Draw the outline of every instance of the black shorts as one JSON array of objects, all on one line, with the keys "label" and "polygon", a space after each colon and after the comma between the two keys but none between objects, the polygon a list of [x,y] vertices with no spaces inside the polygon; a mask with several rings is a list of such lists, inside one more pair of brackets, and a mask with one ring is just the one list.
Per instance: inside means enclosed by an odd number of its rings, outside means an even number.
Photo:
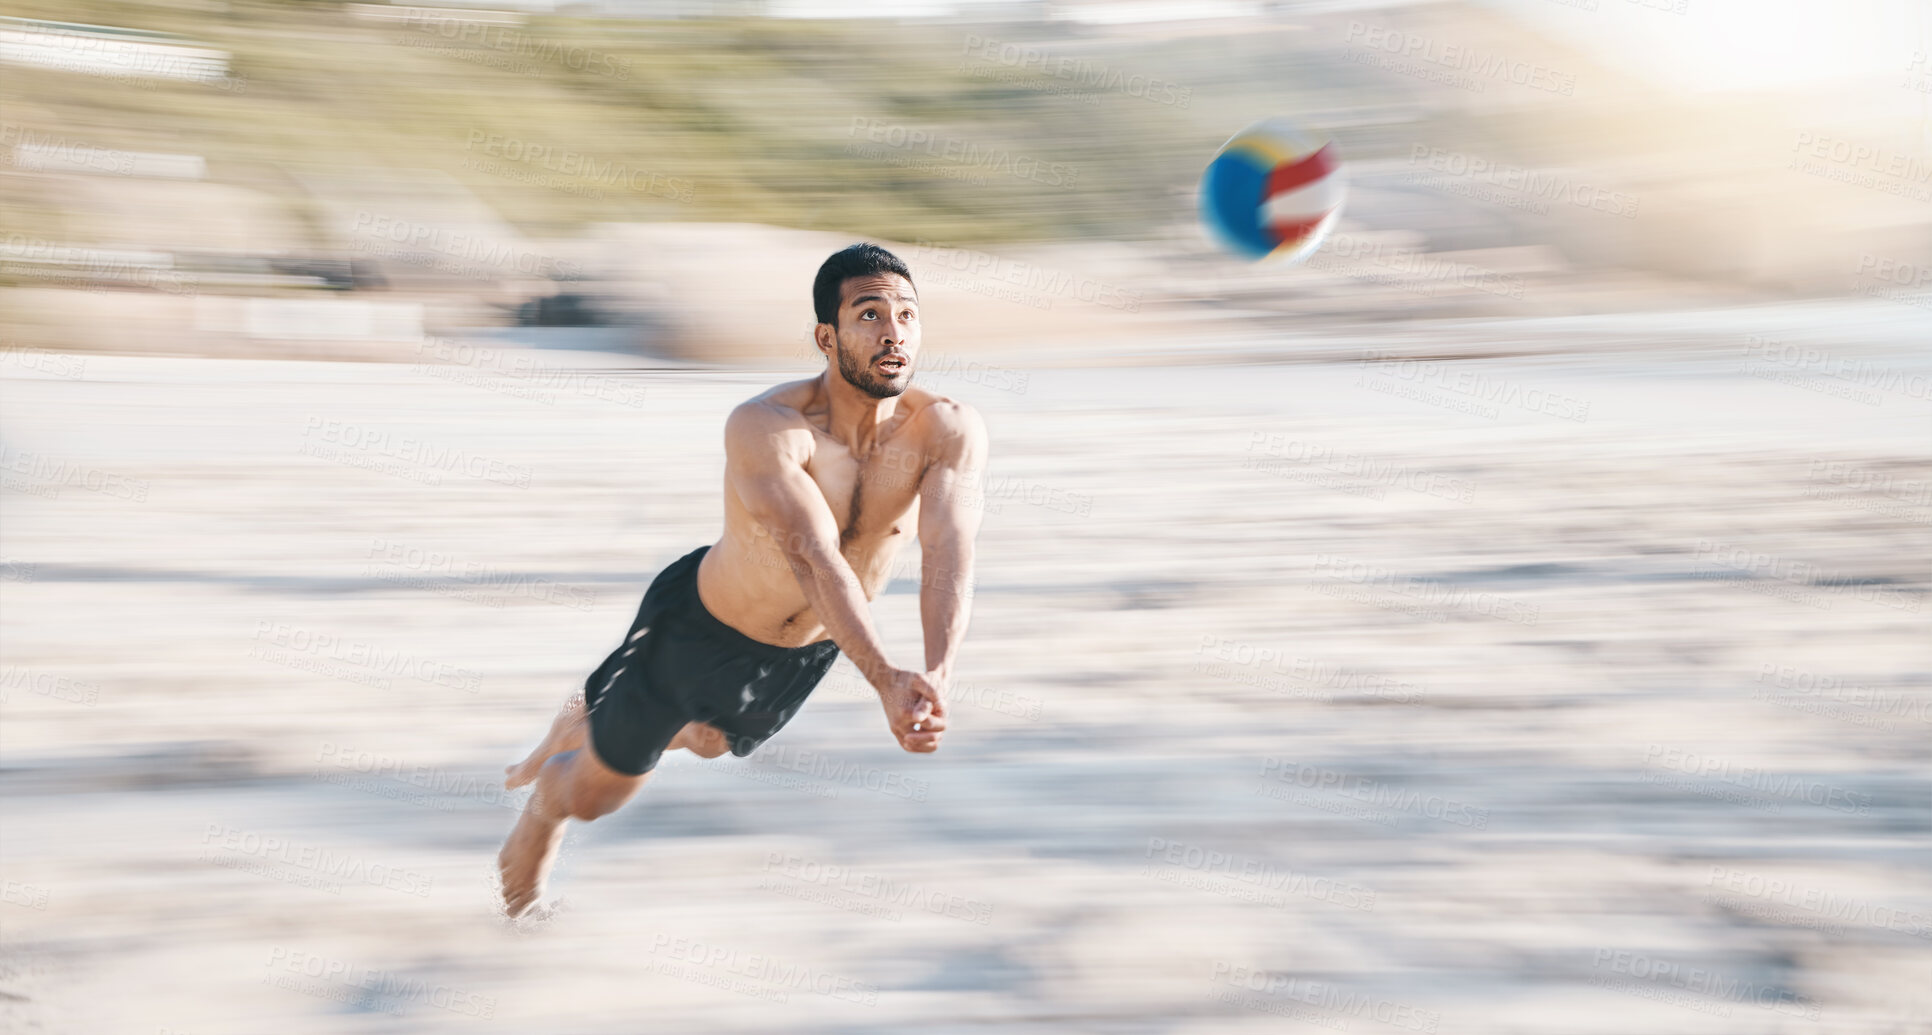
[{"label": "black shorts", "polygon": [[649,586],[626,639],[584,683],[592,747],[605,766],[633,776],[651,771],[668,745],[687,722],[705,722],[725,732],[733,755],[746,757],[790,720],[836,660],[839,650],[831,639],[790,649],[753,640],[710,614],[697,592],[697,569],[708,547],[704,545],[667,566]]}]

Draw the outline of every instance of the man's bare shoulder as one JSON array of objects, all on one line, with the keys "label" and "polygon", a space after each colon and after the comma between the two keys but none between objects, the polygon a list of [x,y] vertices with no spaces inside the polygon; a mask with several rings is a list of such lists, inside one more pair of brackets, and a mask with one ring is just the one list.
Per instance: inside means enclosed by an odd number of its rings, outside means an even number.
[{"label": "man's bare shoulder", "polygon": [[812,448],[813,429],[801,411],[811,396],[812,378],[777,385],[737,405],[726,419],[725,428],[727,450],[750,449],[761,443],[769,443],[773,451],[782,454],[808,455]]},{"label": "man's bare shoulder", "polygon": [[735,420],[742,414],[747,419],[753,419],[766,426],[793,424],[804,430],[810,426],[803,412],[809,407],[815,394],[818,378],[814,377],[777,384],[740,403],[731,413]]},{"label": "man's bare shoulder", "polygon": [[802,419],[802,411],[809,403],[813,396],[818,377],[812,377],[777,384],[742,402],[734,411],[747,409],[764,410],[783,415],[788,412]]},{"label": "man's bare shoulder", "polygon": [[919,422],[923,435],[931,442],[960,438],[983,442],[985,437],[984,423],[977,410],[968,403],[939,393],[917,388],[907,390],[903,398],[919,393],[921,397],[912,403],[917,409],[913,416]]}]

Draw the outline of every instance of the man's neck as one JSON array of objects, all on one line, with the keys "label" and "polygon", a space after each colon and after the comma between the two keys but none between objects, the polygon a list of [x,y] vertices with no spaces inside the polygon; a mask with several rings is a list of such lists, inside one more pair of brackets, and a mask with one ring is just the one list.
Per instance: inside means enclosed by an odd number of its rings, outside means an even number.
[{"label": "man's neck", "polygon": [[899,397],[876,398],[850,384],[833,368],[829,366],[820,378],[820,390],[828,402],[828,434],[848,447],[855,457],[864,457],[876,447],[879,428],[895,416]]}]

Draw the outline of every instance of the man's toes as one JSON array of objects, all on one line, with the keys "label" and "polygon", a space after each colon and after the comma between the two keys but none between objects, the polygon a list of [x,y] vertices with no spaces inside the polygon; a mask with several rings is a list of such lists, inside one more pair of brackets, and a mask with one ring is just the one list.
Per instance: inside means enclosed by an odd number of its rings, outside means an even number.
[{"label": "man's toes", "polygon": [[505,895],[504,908],[505,915],[512,919],[520,918],[534,903],[534,897]]},{"label": "man's toes", "polygon": [[504,908],[507,916],[513,919],[521,917],[538,899],[533,889],[523,889],[515,892],[506,892]]},{"label": "man's toes", "polygon": [[532,905],[538,897],[536,883],[529,872],[519,872],[519,868],[507,857],[501,855],[499,861],[505,912],[512,918],[518,917]]}]

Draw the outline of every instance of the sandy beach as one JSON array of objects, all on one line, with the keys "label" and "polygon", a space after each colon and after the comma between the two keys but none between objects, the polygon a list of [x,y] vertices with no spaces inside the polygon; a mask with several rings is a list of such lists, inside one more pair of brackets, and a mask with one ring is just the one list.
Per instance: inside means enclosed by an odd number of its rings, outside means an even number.
[{"label": "sandy beach", "polygon": [[[749,760],[672,757],[635,804],[572,835],[541,920],[511,925],[494,912],[493,858],[523,799],[498,781],[619,635],[658,568],[718,534],[722,416],[740,399],[811,368],[672,369],[586,353],[527,353],[528,363],[369,364],[7,353],[4,375],[4,871],[0,1027],[18,1032],[1015,1032],[1898,1033],[1930,1031],[1928,584],[1932,410],[1918,316],[1897,305],[1848,303],[1598,319],[1417,323],[1369,362],[1373,341],[1285,341],[1208,365],[1024,365],[1024,383],[964,366],[922,377],[982,409],[994,438],[973,619],[944,751],[915,758],[891,743],[876,699],[843,661],[792,726]],[[874,611],[894,652],[917,653],[916,549]],[[1765,321],[1837,367],[1742,344]],[[1508,359],[1431,360],[1429,339],[1494,342]]]}]

